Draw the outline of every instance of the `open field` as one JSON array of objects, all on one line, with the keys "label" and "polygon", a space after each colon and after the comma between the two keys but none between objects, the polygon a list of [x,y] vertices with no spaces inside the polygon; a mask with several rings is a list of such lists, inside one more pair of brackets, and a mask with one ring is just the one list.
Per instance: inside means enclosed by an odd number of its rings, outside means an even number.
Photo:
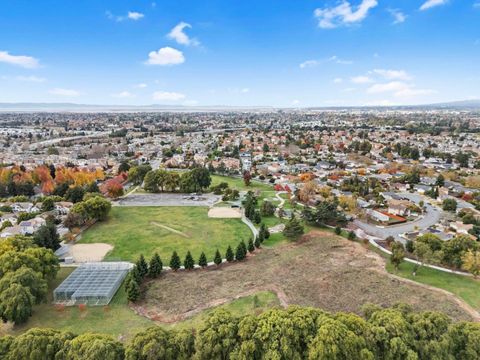
[{"label": "open field", "polygon": [[236,246],[241,239],[247,241],[252,235],[248,227],[238,219],[208,218],[208,208],[203,207],[121,207],[113,207],[107,221],[96,224],[82,235],[80,243],[104,243],[114,245],[113,250],[107,254],[106,259],[117,259],[135,261],[142,252],[148,259],[154,252],[158,252],[165,264],[167,264],[173,251],[177,251],[182,260],[189,249],[196,261],[203,250],[207,254],[208,261],[212,261],[217,247],[223,256],[228,245]]},{"label": "open field", "polygon": [[399,302],[411,304],[416,310],[436,310],[443,311],[456,319],[472,319],[471,315],[457,304],[454,298],[440,291],[425,288],[390,275],[386,272],[384,259],[357,243],[348,241],[329,232],[317,230],[304,237],[299,243],[288,243],[258,251],[245,262],[222,265],[222,269],[212,269],[166,274],[160,279],[149,283],[145,300],[136,305],[143,313],[166,322],[181,320],[206,307],[234,299],[242,294],[266,290],[275,291],[279,299],[285,303],[319,307],[330,311],[351,311],[359,313],[362,305],[368,302],[389,306]]},{"label": "open field", "polygon": [[[52,292],[73,270],[73,268],[61,268],[56,280],[49,283],[49,294],[48,303],[35,306],[33,315],[26,324],[19,326],[0,324],[0,336],[5,334],[16,335],[24,332],[33,327],[53,328],[80,334],[86,332],[95,332],[109,334],[120,340],[128,340],[138,332],[150,326],[159,325],[169,328],[197,328],[201,326],[208,315],[217,307],[206,310],[184,321],[173,324],[165,324],[157,323],[137,314],[129,307],[124,290],[122,286],[107,307],[89,307],[81,312],[78,307],[66,307],[60,310],[50,303],[53,301]],[[237,315],[257,314],[273,307],[279,306],[279,301],[273,292],[263,291],[231,301],[218,307],[225,309]]]}]

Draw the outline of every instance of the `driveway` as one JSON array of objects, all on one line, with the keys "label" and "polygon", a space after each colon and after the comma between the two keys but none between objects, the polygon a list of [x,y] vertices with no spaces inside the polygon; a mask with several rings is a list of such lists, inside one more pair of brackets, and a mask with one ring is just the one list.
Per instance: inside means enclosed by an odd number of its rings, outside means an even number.
[{"label": "driveway", "polygon": [[[417,230],[423,230],[439,222],[443,214],[443,210],[437,207],[435,207],[425,202],[426,212],[417,220],[402,224],[394,225],[383,228],[357,220],[354,221],[354,224],[363,230],[368,234],[376,237],[384,239],[392,235],[397,240],[404,242],[406,241],[400,237],[400,234]],[[409,199],[417,204],[423,199],[419,194],[404,193],[400,193],[399,195]]]},{"label": "driveway", "polygon": [[191,196],[187,194],[166,193],[152,194],[133,193],[112,203],[115,206],[211,206],[221,199],[221,196],[210,194],[203,194],[199,196]]}]

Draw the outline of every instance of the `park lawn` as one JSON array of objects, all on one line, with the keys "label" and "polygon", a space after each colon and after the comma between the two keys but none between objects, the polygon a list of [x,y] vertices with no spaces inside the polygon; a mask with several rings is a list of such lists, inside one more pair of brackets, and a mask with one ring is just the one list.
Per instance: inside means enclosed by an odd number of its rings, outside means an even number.
[{"label": "park lawn", "polygon": [[404,261],[399,267],[399,271],[396,270],[389,260],[386,266],[387,271],[398,276],[449,291],[465,301],[467,303],[475,309],[480,310],[480,281],[473,278],[455,274],[448,273],[425,267],[421,267],[417,272],[417,276],[413,276],[413,272],[414,264]]},{"label": "park lawn", "polygon": [[230,244],[234,249],[241,240],[247,241],[252,235],[250,229],[239,219],[226,219],[208,218],[208,207],[122,207],[118,206],[112,208],[107,220],[96,224],[82,235],[80,243],[107,243],[113,245],[114,249],[106,255],[106,260],[120,260],[135,261],[142,253],[148,259],[157,251],[164,263],[168,265],[172,252],[176,251],[183,261],[187,251],[191,251],[193,257],[196,262],[203,250],[206,254],[208,261],[212,261],[217,247],[223,255]]},{"label": "park lawn", "polygon": [[243,178],[232,177],[217,175],[211,175],[212,183],[211,181],[211,186],[216,186],[223,182],[227,183],[231,189],[236,189],[240,191],[256,190],[267,191],[273,191],[273,186],[264,183],[259,181],[252,180],[250,185],[247,187],[244,183]]},{"label": "park lawn", "polygon": [[122,285],[108,306],[88,307],[82,311],[76,306],[71,307],[57,308],[52,304],[53,298],[53,291],[75,268],[61,268],[56,279],[49,284],[49,291],[47,303],[34,306],[33,316],[24,324],[19,326],[15,326],[6,333],[13,335],[17,335],[31,328],[39,327],[44,328],[53,328],[65,331],[70,331],[76,334],[88,332],[105,333],[124,340],[130,339],[136,333],[147,327],[154,325],[154,322],[144,317],[138,315],[127,306],[128,302]]}]

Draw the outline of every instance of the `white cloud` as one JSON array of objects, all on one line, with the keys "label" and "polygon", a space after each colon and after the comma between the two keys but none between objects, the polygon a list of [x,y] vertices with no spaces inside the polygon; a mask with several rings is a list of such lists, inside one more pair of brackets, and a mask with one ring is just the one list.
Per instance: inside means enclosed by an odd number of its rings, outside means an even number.
[{"label": "white cloud", "polygon": [[72,89],[56,88],[55,88],[51,90],[50,89],[49,93],[55,95],[67,97],[76,97],[80,95],[80,92],[77,91]]},{"label": "white cloud", "polygon": [[421,11],[427,10],[431,8],[446,4],[449,1],[447,0],[427,0],[427,1],[423,3],[423,4],[420,8]]},{"label": "white cloud", "polygon": [[185,62],[185,58],[182,52],[176,49],[169,47],[163,47],[157,51],[153,51],[149,53],[149,58],[146,62],[146,64],[153,65],[163,65],[161,66],[170,65],[180,64]]},{"label": "white cloud", "polygon": [[412,78],[406,71],[402,70],[398,70],[380,69],[374,69],[372,72],[383,77],[384,78],[390,80],[411,80]]},{"label": "white cloud", "polygon": [[367,93],[372,94],[388,93],[392,93],[396,97],[412,97],[416,96],[427,95],[435,93],[435,90],[425,89],[417,89],[414,85],[401,81],[392,81],[387,83],[381,83],[372,85],[371,87],[367,89]]},{"label": "white cloud", "polygon": [[320,9],[320,8],[315,9],[314,16],[319,20],[319,27],[326,29],[336,28],[343,25],[349,25],[363,21],[367,17],[369,10],[377,6],[379,1],[375,0],[362,0],[360,4],[354,10],[349,2],[345,0],[343,0],[340,4],[334,7]]},{"label": "white cloud", "polygon": [[110,95],[113,97],[116,98],[135,98],[136,96],[136,95],[131,93],[127,91],[122,91],[122,92]]},{"label": "white cloud", "polygon": [[405,21],[407,17],[405,14],[398,9],[388,9],[388,10],[393,17],[394,19],[393,24],[399,24],[405,22]]},{"label": "white cloud", "polygon": [[9,52],[5,51],[0,51],[0,62],[8,63],[9,64],[19,66],[26,68],[38,68],[39,66],[39,61],[36,59],[30,56],[16,55],[11,55]]},{"label": "white cloud", "polygon": [[138,88],[140,89],[142,88],[146,88],[148,85],[144,83],[140,83],[133,85],[134,88]]},{"label": "white cloud", "polygon": [[128,19],[134,20],[135,21],[139,20],[144,17],[144,14],[137,12],[133,11],[129,11],[127,15]]},{"label": "white cloud", "polygon": [[480,1],[478,1],[474,3],[473,6],[475,9],[480,9]]},{"label": "white cloud", "polygon": [[250,89],[248,88],[244,88],[240,89],[240,92],[243,93],[249,93],[250,91]]},{"label": "white cloud", "polygon": [[291,105],[294,106],[301,104],[300,103],[300,101],[296,99],[292,101]]},{"label": "white cloud", "polygon": [[303,69],[303,68],[314,67],[318,65],[319,65],[320,62],[316,60],[307,60],[300,64],[299,67]]},{"label": "white cloud", "polygon": [[106,11],[106,15],[108,19],[118,22],[121,22],[127,20],[131,20],[136,21],[142,19],[145,15],[142,13],[134,11],[128,11],[127,15],[123,16],[115,15],[110,12],[111,11]]},{"label": "white cloud", "polygon": [[152,96],[154,100],[159,101],[179,101],[184,99],[187,97],[183,94],[174,92],[158,91],[154,92]]},{"label": "white cloud", "polygon": [[193,27],[189,24],[185,22],[181,22],[175,26],[170,32],[167,36],[169,38],[174,40],[178,43],[184,45],[192,45],[196,46],[200,45],[199,41],[195,39],[190,38],[184,31],[184,29],[188,28],[192,28]]},{"label": "white cloud", "polygon": [[338,64],[344,65],[348,65],[353,64],[353,61],[349,60],[342,59],[335,55],[332,56],[326,59],[320,60],[313,60],[315,59],[305,61],[298,66],[303,69],[308,68],[315,67],[323,63],[334,62]]},{"label": "white cloud", "polygon": [[39,77],[35,76],[18,76],[15,78],[19,81],[30,82],[34,82],[41,83],[46,81],[46,79],[44,78]]},{"label": "white cloud", "polygon": [[356,76],[351,78],[351,82],[357,84],[363,84],[372,83],[373,81],[372,79],[367,76]]},{"label": "white cloud", "polygon": [[333,83],[338,84],[342,83],[343,81],[343,79],[341,78],[334,78],[333,81]]}]

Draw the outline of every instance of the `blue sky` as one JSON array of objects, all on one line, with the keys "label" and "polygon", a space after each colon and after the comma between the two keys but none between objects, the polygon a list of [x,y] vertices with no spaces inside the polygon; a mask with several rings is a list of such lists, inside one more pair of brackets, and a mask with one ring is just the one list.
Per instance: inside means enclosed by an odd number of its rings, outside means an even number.
[{"label": "blue sky", "polygon": [[5,0],[0,3],[0,102],[69,102],[95,104],[145,104],[226,105],[317,106],[417,104],[480,98],[480,0],[210,0],[198,1],[175,0],[151,1],[45,0],[39,1]]}]

